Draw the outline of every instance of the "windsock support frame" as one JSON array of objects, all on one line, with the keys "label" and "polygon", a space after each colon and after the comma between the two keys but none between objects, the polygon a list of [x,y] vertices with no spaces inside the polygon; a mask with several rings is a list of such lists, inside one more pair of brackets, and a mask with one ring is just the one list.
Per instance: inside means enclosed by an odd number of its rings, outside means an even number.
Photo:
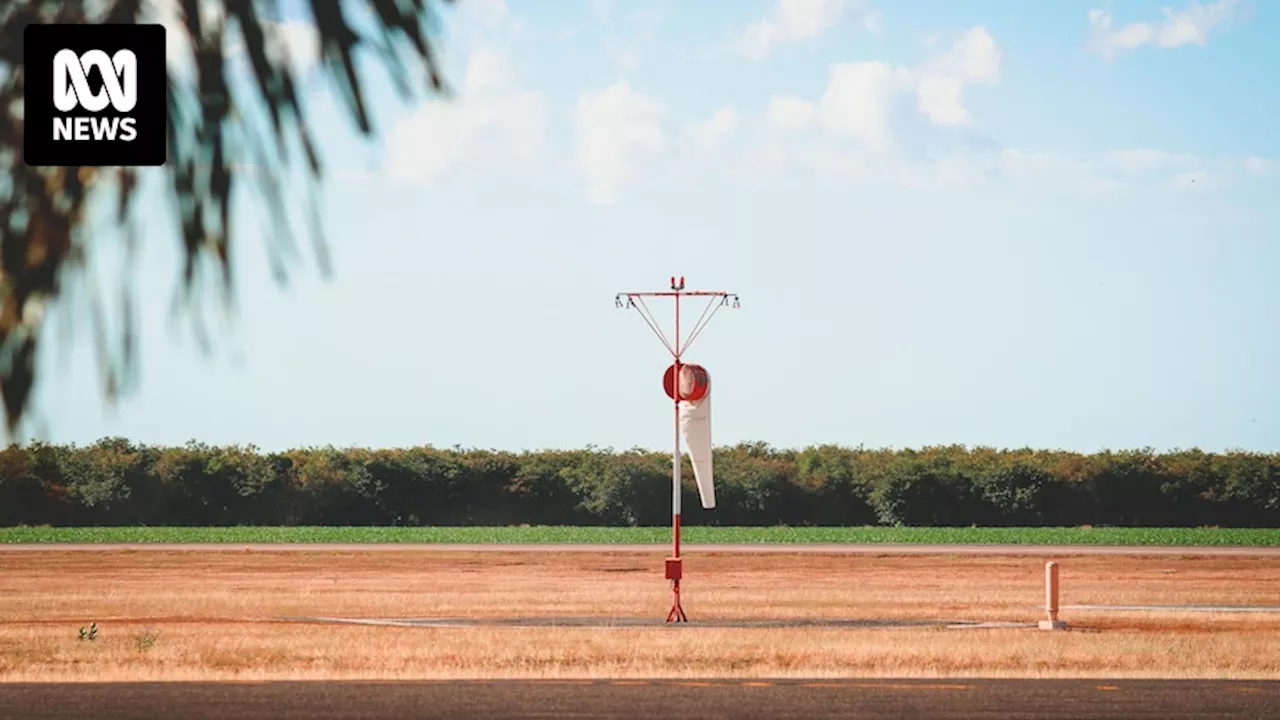
[{"label": "windsock support frame", "polygon": [[[625,292],[616,294],[615,305],[621,309],[636,309],[673,358],[673,379],[674,433],[672,507],[672,556],[665,561],[665,578],[671,582],[673,600],[666,622],[689,622],[680,598],[680,585],[683,574],[681,553],[681,471],[682,455],[680,429],[680,391],[679,382],[682,356],[721,307],[740,308],[737,294],[721,291],[685,290],[685,277],[672,276],[669,290],[653,292]],[[669,340],[645,302],[645,298],[673,298],[675,306],[674,317],[674,338]],[[681,298],[708,298],[707,306],[682,344],[681,329]]]}]

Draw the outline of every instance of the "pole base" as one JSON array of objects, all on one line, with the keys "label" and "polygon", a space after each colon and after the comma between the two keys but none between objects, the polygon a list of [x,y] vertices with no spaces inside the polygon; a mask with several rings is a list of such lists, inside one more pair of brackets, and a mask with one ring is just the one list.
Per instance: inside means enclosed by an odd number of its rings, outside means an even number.
[{"label": "pole base", "polygon": [[[666,619],[667,623],[678,622],[676,623],[689,622],[681,605],[680,592],[680,581],[678,577],[672,580],[673,596],[673,604]],[[677,567],[679,567],[679,560],[676,559]],[[670,561],[668,561],[668,567],[670,567]]]},{"label": "pole base", "polygon": [[677,597],[666,619],[666,623],[687,623],[688,621],[687,617],[684,612]]},{"label": "pole base", "polygon": [[1038,626],[1040,630],[1063,630],[1068,628],[1067,622],[1060,620],[1040,620]]}]

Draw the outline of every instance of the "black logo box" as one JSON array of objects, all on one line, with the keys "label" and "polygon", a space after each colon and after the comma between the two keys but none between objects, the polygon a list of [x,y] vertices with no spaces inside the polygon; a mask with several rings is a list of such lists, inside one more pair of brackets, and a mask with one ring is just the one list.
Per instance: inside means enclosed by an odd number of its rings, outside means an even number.
[{"label": "black logo box", "polygon": [[[29,166],[161,166],[167,161],[168,106],[167,102],[166,34],[164,26],[157,24],[29,24],[24,31],[23,67],[25,75],[24,91],[24,162]],[[68,113],[59,112],[53,102],[53,57],[64,48],[82,54],[90,50],[100,50],[110,56],[122,49],[132,50],[137,60],[137,104],[130,113],[120,114],[110,104],[100,112],[90,113],[79,107]],[[53,132],[55,117],[134,118],[137,135],[132,141],[115,140],[55,141]],[[91,71],[90,86],[97,90],[103,82]]]}]

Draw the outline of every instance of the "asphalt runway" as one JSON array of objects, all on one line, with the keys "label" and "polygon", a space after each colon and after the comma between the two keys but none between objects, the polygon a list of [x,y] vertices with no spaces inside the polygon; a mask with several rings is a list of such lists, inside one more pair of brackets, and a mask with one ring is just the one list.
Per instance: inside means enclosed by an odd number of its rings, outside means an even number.
[{"label": "asphalt runway", "polygon": [[180,718],[187,720],[362,718],[626,718],[779,719],[858,718],[866,720],[925,717],[946,720],[1145,718],[1168,720],[1247,718],[1253,720],[1280,716],[1280,681],[1030,680],[688,680],[332,682],[84,684],[0,684],[0,718],[41,718],[111,720],[127,718]]},{"label": "asphalt runway", "polygon": [[[922,544],[767,543],[717,544],[684,543],[682,547],[682,555],[717,553],[742,554],[919,555],[1119,556],[1247,557],[1280,557],[1280,547],[1216,546],[1120,546],[1084,545],[957,544],[930,545]],[[278,552],[415,552],[662,553],[671,547],[665,544],[546,544],[355,543],[343,544],[321,543],[30,543],[0,543],[0,552],[117,552],[121,551]]]}]

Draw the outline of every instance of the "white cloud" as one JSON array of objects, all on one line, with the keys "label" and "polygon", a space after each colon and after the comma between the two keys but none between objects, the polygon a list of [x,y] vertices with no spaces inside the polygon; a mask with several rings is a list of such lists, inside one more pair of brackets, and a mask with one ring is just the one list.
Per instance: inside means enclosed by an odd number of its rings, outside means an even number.
[{"label": "white cloud", "polygon": [[634,173],[637,154],[657,153],[665,148],[666,138],[662,125],[666,112],[663,104],[632,89],[627,81],[620,81],[597,93],[584,93],[580,98],[574,115],[578,136],[576,159],[579,168],[588,180],[588,193],[591,201],[598,204],[608,204],[616,201],[620,186]]},{"label": "white cloud", "polygon": [[507,53],[496,49],[482,46],[472,51],[469,57],[463,84],[464,92],[470,96],[487,96],[511,86],[512,80]]},{"label": "white cloud", "polygon": [[1163,179],[1176,188],[1199,190],[1216,189],[1240,181],[1265,177],[1270,165],[1269,161],[1255,157],[1228,159],[1204,157],[1188,153],[1178,153],[1147,149],[1125,149],[1103,154],[1094,164],[1096,173],[1110,175],[1121,181],[1148,181],[1152,179]]},{"label": "white cloud", "polygon": [[883,62],[859,62],[830,64],[826,88],[816,100],[783,94],[770,96],[763,118],[764,134],[737,158],[750,173],[729,174],[782,177],[792,171],[857,182],[887,183],[910,188],[948,188],[987,185],[1025,186],[1093,196],[1123,192],[1218,191],[1280,171],[1280,161],[1261,157],[1225,159],[1149,148],[1125,148],[1079,155],[1005,148],[979,134],[962,99],[970,85],[997,83],[1001,79],[1003,57],[1000,48],[985,26],[978,26],[952,36],[950,44],[919,66],[905,67]]},{"label": "white cloud", "polygon": [[930,63],[928,72],[956,77],[964,82],[989,83],[997,81],[999,77],[1002,55],[994,39],[984,26],[980,25],[967,30],[958,37],[949,52]]},{"label": "white cloud", "polygon": [[882,62],[843,63],[830,66],[828,85],[819,103],[819,117],[826,128],[855,138],[869,151],[880,154],[888,153],[900,145],[899,136],[921,126],[921,117],[934,126],[955,126],[967,123],[969,118],[962,102],[963,89],[971,83],[994,83],[999,77],[1001,54],[994,40],[984,27],[978,26],[960,34],[949,51],[915,70]]},{"label": "white cloud", "polygon": [[738,124],[738,113],[730,104],[719,109],[707,120],[693,124],[685,133],[685,145],[703,149],[713,149],[721,146],[734,132]]},{"label": "white cloud", "polygon": [[968,114],[962,103],[962,92],[965,85],[974,83],[991,84],[999,79],[1002,55],[994,39],[984,26],[977,26],[965,32],[958,38],[949,52],[931,62],[919,74],[916,82],[920,110],[938,125],[957,125],[967,122]]},{"label": "white cloud", "polygon": [[387,134],[386,173],[395,181],[432,182],[465,165],[480,162],[487,168],[506,167],[521,161],[531,161],[540,156],[545,146],[545,110],[541,93],[520,89],[516,84],[505,52],[491,47],[478,46],[471,52],[457,97],[447,101],[431,100],[396,125]]},{"label": "white cloud", "polygon": [[1252,177],[1259,178],[1265,177],[1280,168],[1280,164],[1277,160],[1258,157],[1250,157],[1245,159],[1244,163],[1246,172]]},{"label": "white cloud", "polygon": [[1099,9],[1090,10],[1087,15],[1090,32],[1089,46],[1091,50],[1109,59],[1119,52],[1132,50],[1149,44],[1168,49],[1190,44],[1203,47],[1207,44],[1210,31],[1233,17],[1238,5],[1238,0],[1221,0],[1205,5],[1193,0],[1185,8],[1178,10],[1167,7],[1161,9],[1165,19],[1159,22],[1131,22],[1115,30],[1113,17],[1109,12]]},{"label": "white cloud", "polygon": [[1082,156],[1004,148],[976,133],[962,98],[969,85],[998,83],[1002,68],[1002,50],[984,26],[978,26],[953,36],[950,45],[917,67],[903,67],[884,62],[837,63],[828,67],[828,83],[816,103],[804,98],[780,94],[769,97],[764,126],[773,129],[742,159],[759,171],[798,171],[913,187],[960,187],[997,183],[1028,184],[1093,195],[1140,189],[1218,190],[1280,170],[1280,163],[1266,158],[1221,159],[1147,148],[1118,149]]},{"label": "white cloud", "polygon": [[963,81],[953,76],[928,74],[919,77],[915,82],[918,99],[918,109],[939,125],[954,125],[964,123],[968,118],[968,114],[962,103]]},{"label": "white cloud", "polygon": [[913,80],[910,71],[881,62],[857,62],[832,65],[829,69],[828,86],[819,103],[820,119],[826,128],[857,138],[867,150],[875,153],[887,153],[894,147],[893,130],[901,105],[897,101],[912,90]]},{"label": "white cloud", "polygon": [[1103,158],[1102,162],[1112,168],[1128,174],[1166,173],[1175,170],[1185,170],[1195,165],[1199,161],[1194,155],[1174,153],[1148,149],[1128,149],[1112,151]]},{"label": "white cloud", "polygon": [[768,102],[767,119],[770,124],[776,127],[788,129],[802,129],[811,125],[816,115],[816,108],[814,103],[793,96],[779,95],[772,95]]},{"label": "white cloud", "polygon": [[994,157],[980,153],[958,152],[944,155],[924,161],[904,162],[891,167],[892,175],[902,185],[908,188],[962,188],[984,184],[992,180],[999,168]]},{"label": "white cloud", "polygon": [[791,43],[818,37],[852,11],[862,12],[864,26],[870,31],[877,32],[877,28],[882,29],[882,19],[879,14],[866,8],[864,0],[779,0],[770,14],[748,26],[730,45],[733,49],[751,59],[760,60],[768,56],[776,45]]},{"label": "white cloud", "polygon": [[1036,185],[1089,195],[1106,194],[1120,189],[1121,183],[1116,179],[1098,171],[1099,165],[1095,160],[1059,153],[1023,150],[1008,148],[999,152],[996,162],[996,177],[1023,186]]},{"label": "white cloud", "polygon": [[1065,155],[1042,152],[1029,152],[1016,149],[1006,149],[1000,153],[999,162],[1006,175],[1013,179],[1020,180],[1046,176],[1082,176],[1090,173],[1090,167],[1087,162]]},{"label": "white cloud", "polygon": [[867,12],[863,19],[863,25],[866,30],[871,33],[878,36],[883,34],[885,29],[883,15],[879,10],[872,10]]}]

